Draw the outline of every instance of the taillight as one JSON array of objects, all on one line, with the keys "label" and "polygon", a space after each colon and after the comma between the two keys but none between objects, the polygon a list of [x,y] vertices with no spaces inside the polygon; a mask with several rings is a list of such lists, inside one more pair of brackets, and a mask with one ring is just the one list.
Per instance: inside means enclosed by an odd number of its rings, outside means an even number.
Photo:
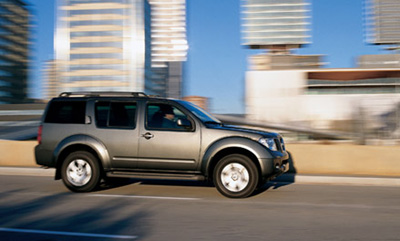
[{"label": "taillight", "polygon": [[38,143],[41,144],[42,138],[42,130],[43,126],[41,124],[38,129],[38,133],[37,138]]}]

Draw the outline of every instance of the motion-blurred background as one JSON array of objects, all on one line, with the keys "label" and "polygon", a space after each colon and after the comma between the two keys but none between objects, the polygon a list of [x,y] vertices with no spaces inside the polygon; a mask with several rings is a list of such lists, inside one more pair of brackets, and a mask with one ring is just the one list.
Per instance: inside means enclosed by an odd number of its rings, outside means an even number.
[{"label": "motion-blurred background", "polygon": [[278,130],[290,141],[300,141],[328,139],[351,140],[359,144],[397,144],[400,136],[400,2],[396,0],[340,0],[334,1],[298,0],[81,0],[0,0],[0,139],[20,140],[34,138],[46,101],[64,91],[137,91],[172,98],[183,98],[195,103],[229,122]]}]

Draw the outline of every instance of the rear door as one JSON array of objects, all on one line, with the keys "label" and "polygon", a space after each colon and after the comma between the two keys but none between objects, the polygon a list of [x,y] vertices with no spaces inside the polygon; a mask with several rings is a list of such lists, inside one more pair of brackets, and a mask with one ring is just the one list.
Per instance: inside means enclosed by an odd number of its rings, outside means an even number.
[{"label": "rear door", "polygon": [[136,101],[125,100],[117,101],[99,100],[92,103],[94,111],[93,115],[95,119],[94,121],[94,125],[91,125],[92,130],[88,132],[91,133],[104,144],[110,156],[112,168],[123,169],[130,169],[136,167],[136,159],[138,152],[138,130],[137,121],[138,105]]}]

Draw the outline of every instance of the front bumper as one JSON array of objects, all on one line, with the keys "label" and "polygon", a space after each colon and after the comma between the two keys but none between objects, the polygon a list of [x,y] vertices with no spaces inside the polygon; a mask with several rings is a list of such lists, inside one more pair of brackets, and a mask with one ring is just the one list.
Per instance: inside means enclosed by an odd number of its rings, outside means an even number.
[{"label": "front bumper", "polygon": [[267,159],[269,168],[268,167],[268,171],[264,173],[263,178],[267,180],[270,180],[275,178],[279,176],[288,171],[289,171],[290,166],[289,161],[289,156],[287,152],[283,152],[283,153],[276,154],[274,158]]},{"label": "front bumper", "polygon": [[277,162],[275,166],[274,165],[275,170],[274,170],[277,175],[278,176],[288,171],[290,166],[288,159],[285,160],[280,162]]}]

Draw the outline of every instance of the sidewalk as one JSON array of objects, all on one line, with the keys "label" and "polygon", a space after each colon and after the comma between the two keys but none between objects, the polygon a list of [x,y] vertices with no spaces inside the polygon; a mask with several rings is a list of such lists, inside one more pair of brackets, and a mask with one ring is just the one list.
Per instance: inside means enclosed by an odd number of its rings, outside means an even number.
[{"label": "sidewalk", "polygon": [[50,177],[54,177],[55,173],[55,169],[46,169],[38,167],[0,167],[0,175],[5,175],[24,176],[39,176]]},{"label": "sidewalk", "polygon": [[[270,182],[286,183],[307,184],[348,185],[365,186],[399,187],[400,187],[400,178],[378,177],[365,177],[343,176],[310,175],[285,174]],[[55,173],[55,169],[45,169],[37,167],[38,168],[32,167],[33,168],[25,167],[0,167],[0,175],[28,176],[54,177]]]},{"label": "sidewalk", "polygon": [[311,184],[344,185],[367,186],[395,187],[400,187],[400,178],[384,177],[367,177],[345,176],[338,176],[316,175],[292,174],[284,174],[271,182],[276,182],[291,183],[291,182],[299,184]]}]

